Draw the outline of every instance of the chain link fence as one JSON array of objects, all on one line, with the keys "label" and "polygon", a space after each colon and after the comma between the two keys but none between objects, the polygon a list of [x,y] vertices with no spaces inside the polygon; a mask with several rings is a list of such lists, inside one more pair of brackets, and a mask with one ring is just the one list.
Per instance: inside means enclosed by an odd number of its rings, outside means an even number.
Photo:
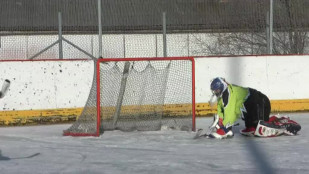
[{"label": "chain link fence", "polygon": [[[0,0],[0,60],[17,59],[55,59],[59,58],[70,59],[106,57],[162,57],[164,48],[163,26],[163,12],[166,12],[166,48],[167,56],[197,56],[220,55],[253,55],[268,54],[270,35],[272,35],[272,54],[309,54],[309,41],[308,33],[309,27],[309,1],[305,0],[175,0],[38,0]],[[101,14],[101,20],[102,25],[99,25],[99,14]],[[101,29],[102,35],[98,35]],[[100,56],[100,48],[102,53]]]}]

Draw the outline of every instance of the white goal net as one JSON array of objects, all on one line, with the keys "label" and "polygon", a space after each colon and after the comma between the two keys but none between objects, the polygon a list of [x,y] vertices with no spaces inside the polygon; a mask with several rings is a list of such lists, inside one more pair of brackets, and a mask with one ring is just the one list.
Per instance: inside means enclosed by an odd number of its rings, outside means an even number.
[{"label": "white goal net", "polygon": [[101,134],[106,130],[113,130],[132,131],[134,130],[147,131],[161,130],[163,128],[182,130],[195,130],[195,124],[194,69],[194,58],[142,58],[104,59],[99,59],[96,63],[96,72],[94,73],[93,84],[85,107],[82,113],[77,120],[69,129],[64,131],[64,135],[79,136],[97,136]]}]

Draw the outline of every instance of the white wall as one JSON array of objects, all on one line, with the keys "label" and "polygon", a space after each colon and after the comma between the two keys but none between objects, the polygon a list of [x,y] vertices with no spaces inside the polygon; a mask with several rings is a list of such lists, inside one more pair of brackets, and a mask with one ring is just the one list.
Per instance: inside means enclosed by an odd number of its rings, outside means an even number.
[{"label": "white wall", "polygon": [[[11,87],[6,97],[0,100],[0,110],[21,110],[42,109],[83,107],[87,99],[92,84],[93,72],[93,61],[23,61],[21,62],[0,62],[0,85],[6,79],[11,79]],[[211,79],[218,76],[224,77],[228,82],[244,86],[253,87],[269,96],[270,100],[289,99],[309,99],[309,55],[302,56],[269,56],[225,57],[218,57],[196,58],[196,101],[199,103],[208,101],[211,94],[209,87]]]},{"label": "white wall", "polygon": [[215,57],[211,58],[196,58],[196,74],[197,102],[205,102],[211,94],[209,88],[211,79],[215,77],[224,77],[228,82],[243,86],[252,87],[266,94],[271,100],[288,99],[309,99],[309,55],[305,55],[303,56],[256,56],[234,57],[223,57],[219,58]]},{"label": "white wall", "polygon": [[5,78],[11,80],[11,85],[6,97],[0,100],[0,110],[20,110],[43,109],[62,108],[79,107],[84,106],[85,103],[89,94],[90,88],[92,84],[93,68],[93,61],[24,61],[22,62],[0,62],[0,80],[1,86]]}]

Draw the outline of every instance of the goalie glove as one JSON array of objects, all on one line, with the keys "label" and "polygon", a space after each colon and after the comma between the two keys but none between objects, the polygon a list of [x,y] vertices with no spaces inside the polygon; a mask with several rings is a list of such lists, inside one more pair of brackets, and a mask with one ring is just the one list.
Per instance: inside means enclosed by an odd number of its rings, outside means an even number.
[{"label": "goalie glove", "polygon": [[220,119],[218,115],[215,115],[214,117],[214,121],[212,125],[210,126],[210,130],[212,130],[212,131],[209,135],[209,137],[218,139],[222,139],[226,138],[233,137],[234,134],[233,133],[231,129],[232,129],[232,126],[228,127],[228,128],[223,125],[223,120],[221,117]]}]

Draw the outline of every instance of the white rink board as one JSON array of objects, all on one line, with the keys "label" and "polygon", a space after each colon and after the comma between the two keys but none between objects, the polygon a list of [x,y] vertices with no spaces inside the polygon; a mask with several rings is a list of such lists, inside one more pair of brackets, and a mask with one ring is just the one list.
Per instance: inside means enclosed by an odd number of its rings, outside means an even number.
[{"label": "white rink board", "polygon": [[[6,97],[0,100],[0,110],[20,110],[43,109],[68,108],[84,107],[91,87],[93,75],[93,61],[28,61],[14,62],[0,62],[0,84],[6,79],[11,79],[11,87]],[[196,103],[207,103],[211,94],[209,88],[210,80],[217,76],[225,77],[228,82],[255,88],[268,95],[271,100],[300,99],[309,99],[309,71],[308,67],[309,63],[309,55],[302,56],[256,56],[234,57],[219,57],[195,58],[196,62]]]},{"label": "white rink board", "polygon": [[309,99],[309,67],[308,69],[309,61],[309,55],[305,55],[303,56],[255,56],[233,57],[224,57],[200,58],[196,58],[196,91],[197,103],[207,102],[211,94],[209,88],[211,79],[215,77],[224,77],[229,83],[233,83],[241,86],[252,87],[264,93],[272,100],[278,100]]},{"label": "white rink board", "polygon": [[92,84],[93,68],[93,61],[23,61],[21,62],[0,62],[0,84],[6,79],[11,80],[11,85],[7,94],[0,102],[0,110],[26,110],[45,109],[64,108],[79,107],[84,106],[90,91],[90,88]]}]

